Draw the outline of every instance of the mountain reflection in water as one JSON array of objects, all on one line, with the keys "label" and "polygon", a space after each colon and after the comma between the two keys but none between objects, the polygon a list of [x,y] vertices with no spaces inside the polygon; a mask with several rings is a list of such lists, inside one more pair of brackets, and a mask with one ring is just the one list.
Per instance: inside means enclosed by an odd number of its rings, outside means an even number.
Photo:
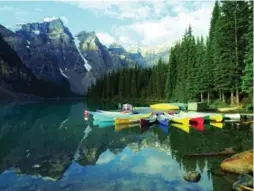
[{"label": "mountain reflection in water", "polygon": [[[13,105],[7,110],[0,110],[2,117],[0,121],[0,190],[81,190],[209,190],[231,190],[231,186],[220,177],[213,176],[208,170],[211,166],[219,164],[223,157],[215,158],[202,158],[186,159],[182,157],[185,153],[220,151],[233,146],[252,147],[252,134],[248,131],[244,131],[234,127],[233,123],[222,126],[214,124],[202,127],[202,132],[199,128],[172,126],[168,129],[155,125],[148,129],[140,129],[136,125],[124,127],[115,127],[109,124],[102,126],[94,125],[92,120],[85,122],[83,117],[84,103],[52,102],[50,103],[39,103],[23,105]],[[197,183],[189,183],[183,180],[184,171],[195,170],[201,172],[201,180]],[[86,104],[86,108],[111,109],[118,108],[114,105]]]}]

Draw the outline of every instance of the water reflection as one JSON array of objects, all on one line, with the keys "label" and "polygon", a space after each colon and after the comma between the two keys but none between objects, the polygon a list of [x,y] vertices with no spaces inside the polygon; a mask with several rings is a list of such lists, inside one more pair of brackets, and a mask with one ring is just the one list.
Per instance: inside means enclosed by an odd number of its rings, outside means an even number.
[{"label": "water reflection", "polygon": [[171,126],[174,127],[175,127],[187,133],[191,132],[190,131],[190,129],[189,125],[183,124],[172,123]]},{"label": "water reflection", "polygon": [[[2,112],[0,131],[0,190],[35,190],[39,188],[43,190],[141,190],[221,190],[222,186],[226,190],[230,190],[232,186],[222,179],[210,174],[209,168],[218,164],[224,158],[197,158],[187,159],[183,158],[183,154],[202,152],[217,152],[229,147],[236,146],[244,148],[252,146],[252,133],[248,132],[227,124],[213,124],[206,126],[193,128],[187,125],[172,124],[169,128],[157,125],[141,129],[138,124],[119,126],[113,126],[113,124],[95,124],[91,119],[84,121],[83,115],[84,103],[59,103],[30,104],[25,106],[14,106],[6,113]],[[196,184],[185,182],[182,177],[185,171],[197,170],[202,173],[201,181]],[[97,109],[102,106],[90,106]],[[89,103],[86,107],[90,108]]]},{"label": "water reflection", "polygon": [[223,128],[223,123],[215,123],[213,122],[209,124],[211,125],[211,126],[219,128]]},{"label": "water reflection", "polygon": [[[127,147],[116,155],[108,150],[102,153],[97,161],[95,166],[88,166],[84,167],[75,162],[72,163],[64,174],[61,180],[57,181],[46,181],[40,177],[30,177],[26,175],[20,177],[12,171],[8,171],[0,176],[1,180],[7,180],[4,182],[9,182],[9,185],[5,183],[0,183],[1,187],[7,186],[12,190],[19,190],[31,188],[31,184],[34,189],[40,188],[48,190],[52,189],[57,190],[80,190],[80,188],[90,190],[134,190],[136,189],[149,190],[172,190],[180,189],[181,190],[212,190],[206,188],[211,186],[208,179],[204,178],[197,184],[188,183],[181,178],[182,174],[185,171],[179,169],[176,161],[170,160],[170,156],[166,155],[166,154],[155,149],[143,149],[138,153],[133,152],[129,147]],[[22,184],[17,184],[17,182]]]}]

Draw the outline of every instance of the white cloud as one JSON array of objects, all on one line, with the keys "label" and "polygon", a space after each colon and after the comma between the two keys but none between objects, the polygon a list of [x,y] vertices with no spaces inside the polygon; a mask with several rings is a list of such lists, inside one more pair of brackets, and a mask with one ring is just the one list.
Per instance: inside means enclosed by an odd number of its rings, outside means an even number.
[{"label": "white cloud", "polygon": [[36,8],[36,9],[33,10],[37,12],[42,12],[44,10],[40,8]]},{"label": "white cloud", "polygon": [[2,6],[1,8],[0,6],[0,11],[5,11],[9,12],[15,10],[15,8],[10,6]]},{"label": "white cloud", "polygon": [[211,15],[212,10],[213,6],[204,6],[204,5],[193,11],[189,11],[181,6],[174,7],[174,11],[179,13],[175,16],[166,16],[159,19],[154,20],[154,19],[142,21],[133,22],[132,24],[121,26],[115,26],[113,30],[119,38],[130,39],[127,41],[121,40],[127,46],[133,45],[132,42],[139,41],[141,46],[148,47],[156,46],[164,43],[173,44],[175,41],[180,40],[183,35],[186,28],[191,24],[193,31],[193,35],[207,35],[208,33]]},{"label": "white cloud", "polygon": [[99,39],[101,43],[107,46],[111,44],[115,41],[114,37],[113,37],[107,33],[98,32],[97,34],[96,32],[96,35]]},{"label": "white cloud", "polygon": [[66,26],[67,24],[68,26],[69,21],[65,16],[61,16],[60,18]]},{"label": "white cloud", "polygon": [[[152,12],[153,6],[157,0],[124,0],[118,1],[120,0],[92,0],[94,1],[88,0],[78,0],[74,1],[69,1],[70,4],[76,5],[81,8],[85,9],[89,9],[94,12],[98,14],[101,14],[113,17],[120,19],[137,19],[135,20],[145,19],[149,17],[149,16],[154,13]],[[67,1],[61,0],[65,3]]]},{"label": "white cloud", "polygon": [[158,175],[166,180],[171,180],[178,179],[181,175],[181,171],[178,170],[178,166],[176,161],[172,160],[169,160],[169,156],[162,152],[150,148],[144,149],[138,154],[147,160],[138,165],[137,165],[132,168],[130,168],[130,171],[137,174],[156,175]]},{"label": "white cloud", "polygon": [[115,155],[111,152],[108,150],[106,151],[100,155],[98,160],[97,160],[96,164],[100,164],[109,163],[111,161],[115,158]]},{"label": "white cloud", "polygon": [[194,35],[207,35],[208,33],[212,9],[215,1],[178,1],[156,0],[92,0],[77,0],[68,2],[83,9],[88,9],[101,16],[107,16],[123,20],[126,19],[131,24],[120,25],[116,26],[112,25],[112,33],[106,35],[102,33],[101,38],[106,39],[104,43],[112,42],[112,38],[126,47],[138,44],[137,42],[144,47],[151,47],[166,43],[172,45],[175,41],[180,40],[183,35],[186,28],[191,24]]}]

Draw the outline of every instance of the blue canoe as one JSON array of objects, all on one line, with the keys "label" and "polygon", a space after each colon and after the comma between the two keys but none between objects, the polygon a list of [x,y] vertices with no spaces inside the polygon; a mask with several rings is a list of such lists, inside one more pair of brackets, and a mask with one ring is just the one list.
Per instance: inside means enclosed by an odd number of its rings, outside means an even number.
[{"label": "blue canoe", "polygon": [[169,130],[169,128],[167,126],[159,124],[158,127],[159,128],[165,133],[168,134]]},{"label": "blue canoe", "polygon": [[169,119],[164,115],[158,115],[157,118],[157,120],[159,124],[164,126],[168,126],[169,122]]}]

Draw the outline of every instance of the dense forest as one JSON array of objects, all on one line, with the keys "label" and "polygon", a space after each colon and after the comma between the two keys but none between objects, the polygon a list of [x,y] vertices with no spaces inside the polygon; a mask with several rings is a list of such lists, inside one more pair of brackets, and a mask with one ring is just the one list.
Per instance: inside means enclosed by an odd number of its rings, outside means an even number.
[{"label": "dense forest", "polygon": [[209,33],[208,37],[194,37],[191,26],[186,30],[182,39],[177,42],[171,48],[169,62],[164,64],[160,59],[158,65],[150,69],[142,69],[137,67],[129,69],[125,68],[117,72],[110,73],[97,80],[96,84],[91,87],[88,92],[88,97],[99,99],[129,99],[143,99],[158,100],[162,99],[170,101],[208,101],[218,99],[224,102],[235,104],[239,103],[241,98],[248,97],[252,100],[253,92],[253,2],[249,1],[224,1],[218,2],[216,1],[213,9]]},{"label": "dense forest", "polygon": [[68,82],[62,85],[55,84],[52,82],[42,79],[36,79],[31,70],[28,69],[22,62],[19,57],[16,53],[0,35],[0,87],[8,90],[14,93],[20,93],[21,96],[28,95],[35,95],[44,97],[49,98],[58,96],[61,97],[74,95],[70,91]]}]

